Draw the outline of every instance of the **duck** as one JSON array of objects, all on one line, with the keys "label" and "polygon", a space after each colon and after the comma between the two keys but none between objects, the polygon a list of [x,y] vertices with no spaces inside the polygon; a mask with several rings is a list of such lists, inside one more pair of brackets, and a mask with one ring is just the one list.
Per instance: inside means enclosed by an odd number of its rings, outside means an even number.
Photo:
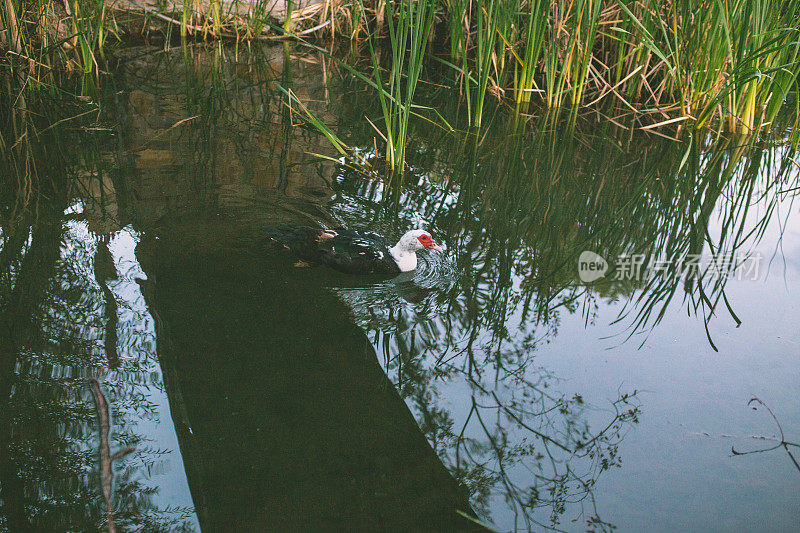
[{"label": "duck", "polygon": [[287,248],[303,261],[325,265],[346,273],[355,274],[377,274],[394,275],[415,270],[417,266],[417,251],[428,249],[440,252],[444,251],[427,231],[420,229],[412,230],[405,233],[393,247],[386,238],[374,231],[342,228],[326,229],[303,226],[285,225],[265,227],[264,230],[271,239]]}]

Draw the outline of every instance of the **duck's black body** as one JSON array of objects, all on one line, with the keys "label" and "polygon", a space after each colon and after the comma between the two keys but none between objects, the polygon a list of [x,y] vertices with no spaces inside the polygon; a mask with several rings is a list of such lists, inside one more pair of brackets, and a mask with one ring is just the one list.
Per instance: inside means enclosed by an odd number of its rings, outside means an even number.
[{"label": "duck's black body", "polygon": [[379,274],[394,275],[399,274],[400,270],[389,249],[389,243],[380,235],[372,231],[338,228],[331,230],[301,226],[280,225],[263,229],[274,240],[284,245],[300,258],[307,261],[323,264],[347,273],[360,274]]}]

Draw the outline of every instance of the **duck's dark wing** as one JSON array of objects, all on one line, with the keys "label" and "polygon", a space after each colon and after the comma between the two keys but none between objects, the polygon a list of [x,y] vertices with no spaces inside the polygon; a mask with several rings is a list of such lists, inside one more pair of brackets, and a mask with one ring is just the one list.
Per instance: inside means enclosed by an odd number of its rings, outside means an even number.
[{"label": "duck's dark wing", "polygon": [[358,229],[350,229],[341,227],[337,227],[330,231],[336,232],[338,237],[355,241],[366,241],[378,247],[387,248],[391,245],[383,236],[373,231]]},{"label": "duck's dark wing", "polygon": [[263,229],[272,239],[288,248],[302,259],[313,261],[319,261],[321,252],[320,247],[320,243],[337,235],[333,231],[305,226],[284,225],[265,227]]},{"label": "duck's dark wing", "polygon": [[347,230],[339,228],[333,231],[338,234],[320,244],[320,248],[327,253],[324,262],[341,271],[353,273],[397,274],[400,270],[391,255],[386,240],[381,236],[371,231]]},{"label": "duck's dark wing", "polygon": [[397,274],[400,270],[389,252],[386,240],[381,236],[373,232],[339,228],[328,230],[303,226],[283,226],[265,228],[266,232],[274,239],[289,248],[302,259],[325,264],[344,272],[363,274],[375,273],[384,274]]}]

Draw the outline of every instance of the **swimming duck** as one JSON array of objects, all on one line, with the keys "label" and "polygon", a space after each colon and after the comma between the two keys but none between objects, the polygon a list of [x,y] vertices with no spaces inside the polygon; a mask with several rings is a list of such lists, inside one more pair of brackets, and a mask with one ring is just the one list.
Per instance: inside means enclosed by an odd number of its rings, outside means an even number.
[{"label": "swimming duck", "polygon": [[282,225],[263,228],[271,239],[283,245],[303,260],[326,265],[346,273],[361,274],[397,274],[414,270],[417,265],[416,251],[430,249],[442,252],[442,248],[438,246],[429,233],[420,229],[406,232],[394,246],[389,246],[389,242],[382,236],[372,231],[340,228],[332,229],[324,229],[301,226]]}]

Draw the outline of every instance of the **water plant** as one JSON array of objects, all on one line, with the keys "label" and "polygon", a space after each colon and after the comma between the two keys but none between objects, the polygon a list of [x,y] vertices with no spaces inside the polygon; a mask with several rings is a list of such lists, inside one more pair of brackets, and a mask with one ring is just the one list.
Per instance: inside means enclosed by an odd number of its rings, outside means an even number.
[{"label": "water plant", "polygon": [[495,42],[498,30],[498,6],[500,2],[496,0],[479,0],[476,7],[478,12],[477,18],[476,37],[477,48],[475,60],[475,68],[477,83],[474,99],[474,112],[472,118],[472,124],[477,127],[481,126],[483,107],[493,63],[493,58],[496,58]]},{"label": "water plant", "polygon": [[[375,91],[382,118],[372,123],[385,148],[383,155],[390,173],[402,173],[410,123],[422,107],[416,89],[423,79],[424,66],[434,60],[446,64],[457,80],[450,90],[465,106],[469,124],[478,129],[484,127],[486,106],[491,99],[515,109],[519,118],[540,109],[554,117],[566,110],[573,121],[583,109],[605,115],[610,122],[663,135],[669,125],[749,135],[770,126],[779,112],[792,102],[795,120],[800,119],[800,106],[795,95],[800,67],[800,0],[735,0],[705,4],[697,0],[679,0],[665,4],[656,0],[575,0],[567,3],[542,0],[425,0],[358,0],[302,6],[293,0],[278,5],[261,0],[243,14],[236,2],[213,0],[204,12],[187,0],[174,12],[146,12],[149,22],[162,21],[168,28],[179,27],[183,38],[253,40],[296,39],[309,46],[311,36],[331,42],[327,55],[344,62],[332,45],[338,33],[352,43],[366,42],[367,46],[349,46],[352,55],[367,50],[368,59],[346,67]],[[50,7],[18,0],[3,0],[0,10],[5,50],[5,68],[28,69],[36,82],[59,71],[61,65],[81,73],[96,82],[109,36],[123,39],[137,30],[121,21],[122,12],[100,0],[74,0],[65,4],[67,25],[55,23],[58,14]]]},{"label": "water plant", "polygon": [[515,91],[515,100],[518,106],[522,104],[528,104],[531,100],[533,91],[541,89],[535,89],[535,79],[542,49],[545,41],[545,33],[548,21],[550,3],[544,0],[532,0],[525,25],[524,37],[525,41],[524,48],[524,53],[522,57],[516,56],[514,85]]},{"label": "water plant", "polygon": [[385,18],[388,29],[391,57],[387,81],[385,85],[379,53],[371,37],[369,41],[373,75],[378,88],[377,92],[382,112],[384,125],[383,138],[386,144],[385,159],[391,171],[402,171],[405,160],[405,152],[410,118],[413,112],[413,100],[424,62],[435,11],[436,3],[428,0],[412,2],[390,0],[386,5],[390,15]]},{"label": "water plant", "polygon": [[[663,75],[660,85],[647,87],[654,103],[664,108],[679,108],[682,117],[693,120],[698,127],[704,126],[715,115],[729,131],[749,133],[772,121],[796,82],[800,67],[798,22],[800,18],[800,3],[770,0],[715,2],[703,9],[701,3],[691,0],[671,3],[663,16],[656,2],[647,2],[635,13],[633,3],[626,0],[617,0],[621,12],[631,24],[630,34],[645,45],[658,61],[653,67]],[[674,99],[665,103],[661,98],[670,96]]]}]

